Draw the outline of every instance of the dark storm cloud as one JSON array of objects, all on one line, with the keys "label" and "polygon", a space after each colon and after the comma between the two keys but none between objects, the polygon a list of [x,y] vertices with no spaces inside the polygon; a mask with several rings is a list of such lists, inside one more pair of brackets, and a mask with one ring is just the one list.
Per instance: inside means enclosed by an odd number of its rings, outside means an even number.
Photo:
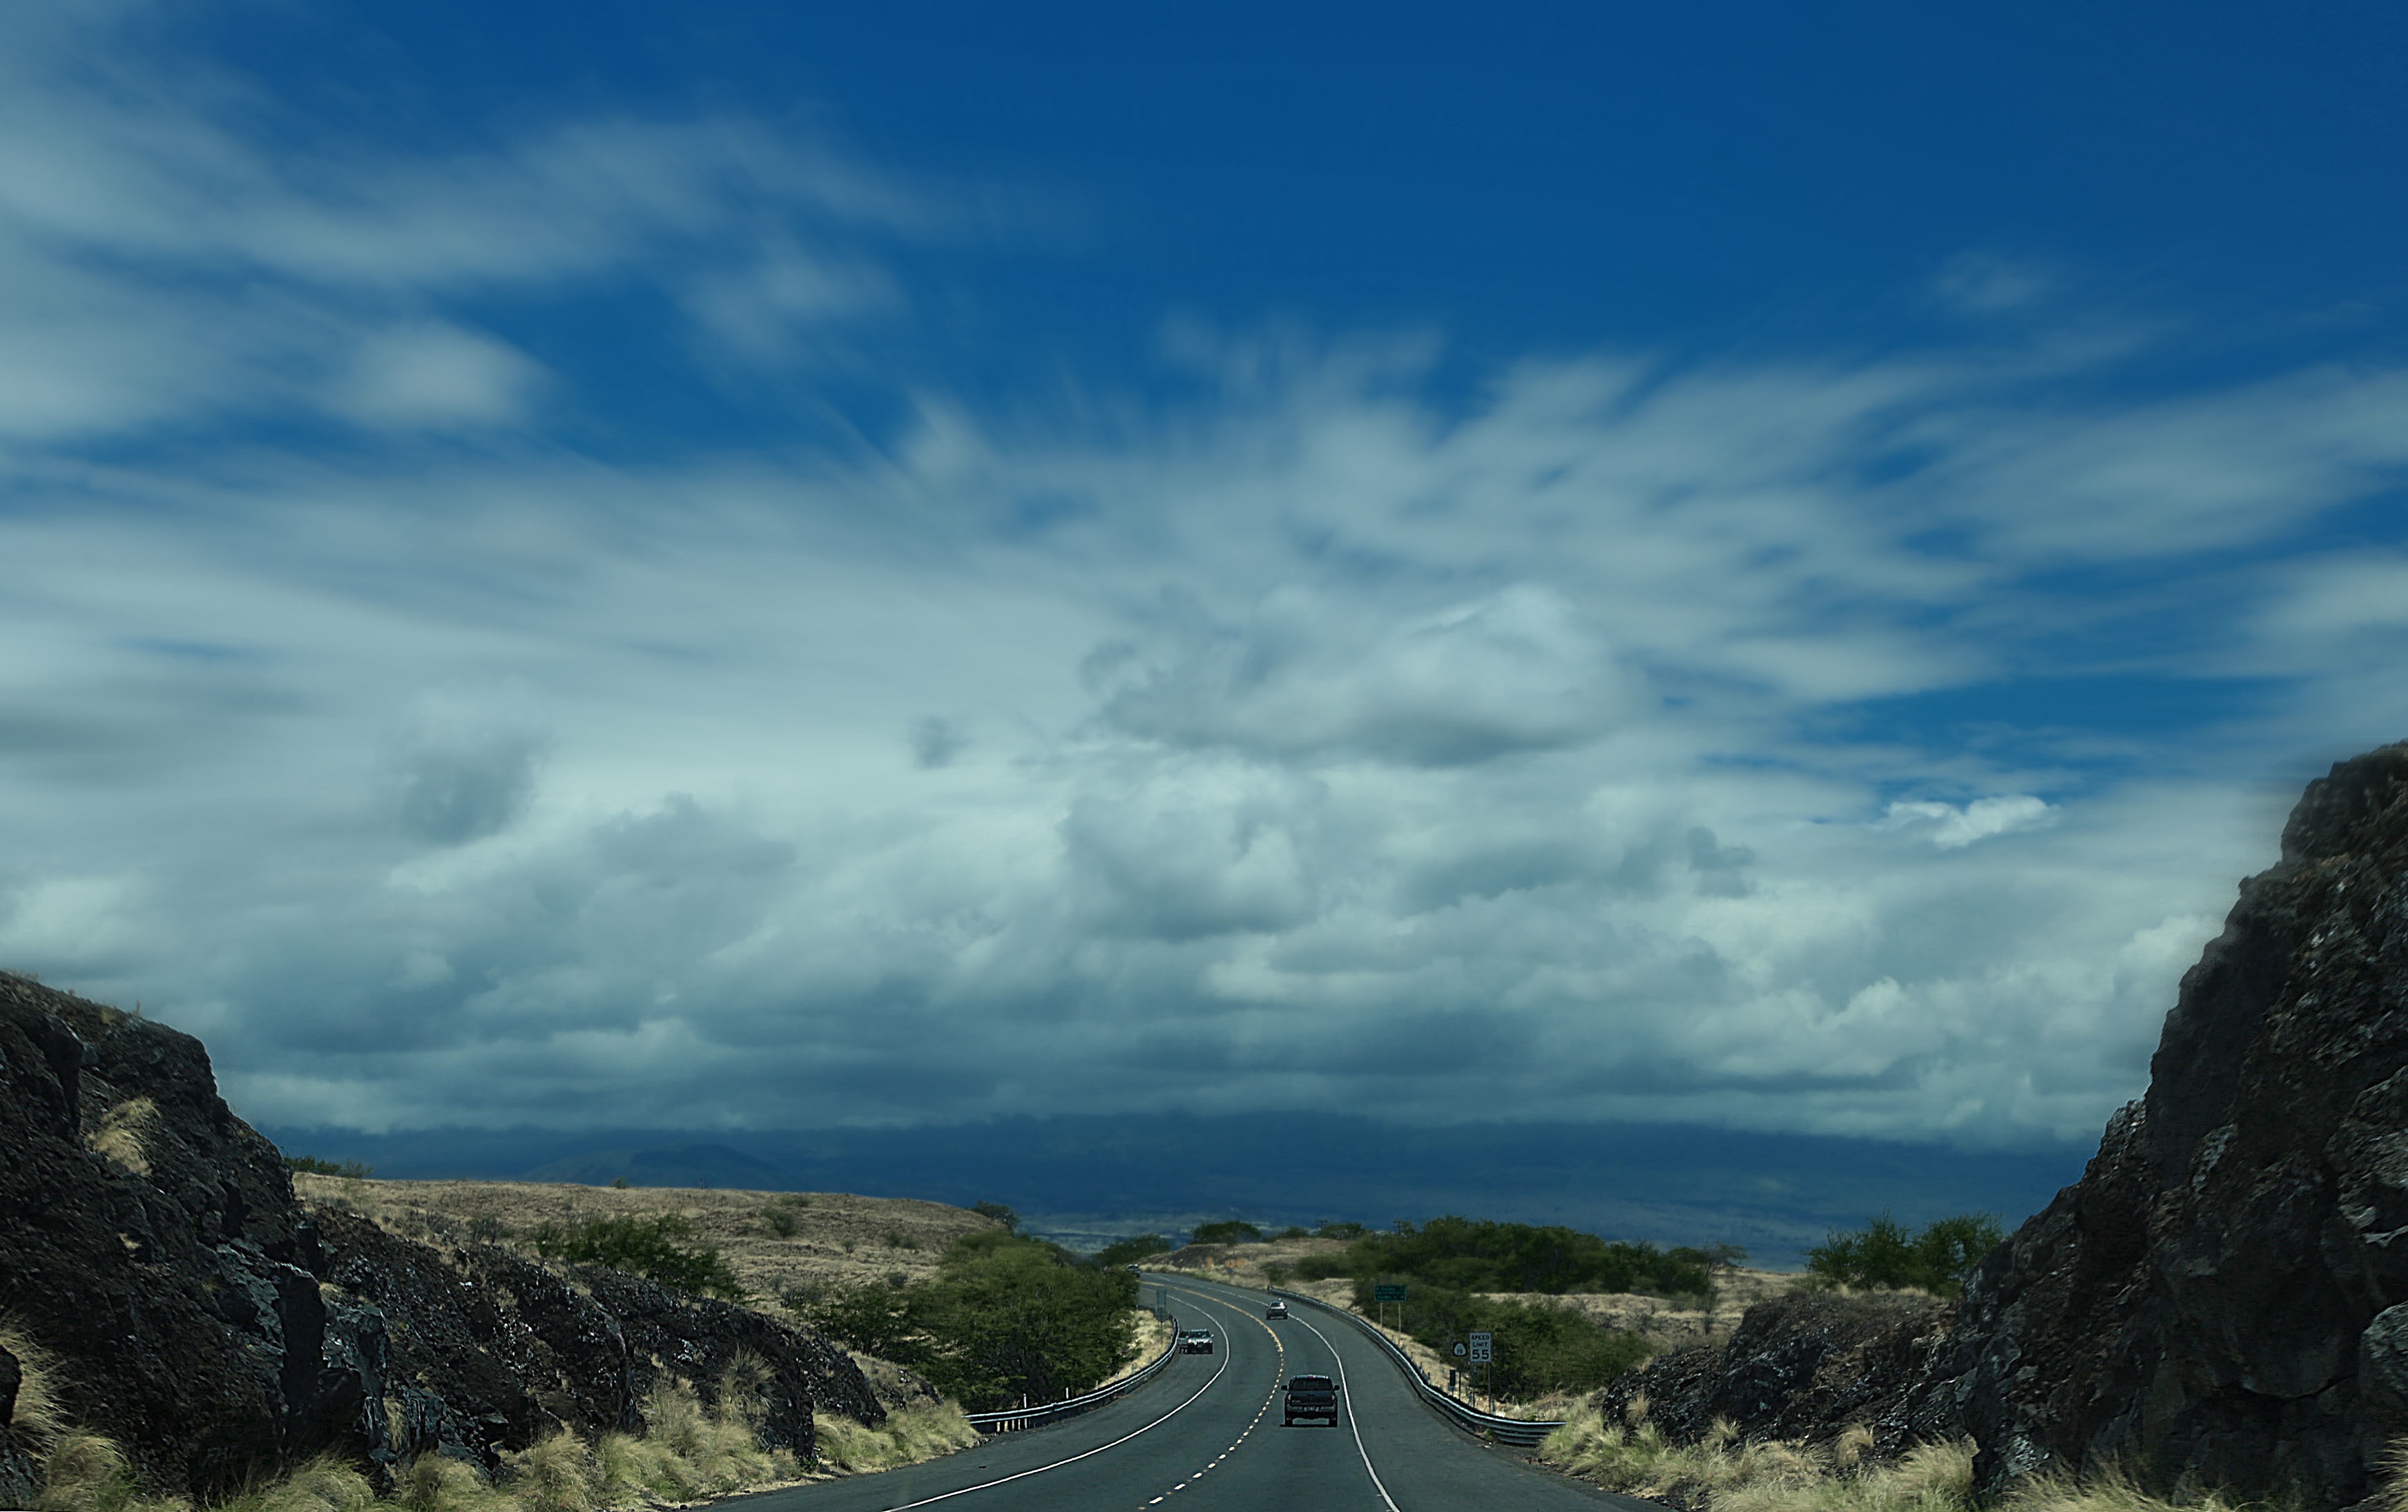
[{"label": "dark storm cloud", "polygon": [[415,837],[438,845],[456,845],[491,836],[507,828],[523,811],[535,792],[540,742],[524,735],[494,735],[468,742],[422,745],[402,756],[394,808],[402,827]]}]

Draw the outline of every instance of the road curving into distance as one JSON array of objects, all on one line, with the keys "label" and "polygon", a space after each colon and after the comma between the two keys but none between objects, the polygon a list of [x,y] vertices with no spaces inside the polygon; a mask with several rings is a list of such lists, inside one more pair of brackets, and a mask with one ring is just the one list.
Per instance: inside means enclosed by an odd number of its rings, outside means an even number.
[{"label": "road curving into distance", "polygon": [[[1617,1505],[1630,1512],[1661,1511],[1532,1466],[1521,1451],[1484,1446],[1441,1419],[1417,1398],[1395,1364],[1361,1331],[1333,1317],[1263,1319],[1264,1294],[1174,1275],[1148,1276],[1181,1327],[1210,1326],[1220,1345],[1213,1355],[1178,1355],[1157,1378],[1096,1410],[1047,1428],[994,1435],[954,1455],[890,1472],[739,1498],[747,1512],[897,1512],[930,1506],[953,1512],[1253,1512],[1275,1506],[1312,1506],[1315,1512],[1518,1512]],[[1342,1379],[1346,1410],[1334,1430],[1318,1423],[1283,1427],[1281,1389],[1289,1376],[1325,1374]]]}]

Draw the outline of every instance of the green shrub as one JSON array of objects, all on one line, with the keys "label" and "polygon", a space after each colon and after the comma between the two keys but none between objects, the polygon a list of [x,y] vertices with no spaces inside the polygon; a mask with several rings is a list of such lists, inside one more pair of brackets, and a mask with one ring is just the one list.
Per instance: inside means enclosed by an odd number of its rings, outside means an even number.
[{"label": "green shrub", "polygon": [[[1492,1384],[1498,1397],[1524,1401],[1555,1391],[1590,1391],[1646,1361],[1652,1348],[1637,1335],[1610,1330],[1584,1315],[1562,1307],[1488,1299],[1424,1283],[1410,1284],[1407,1303],[1386,1305],[1387,1317],[1420,1342],[1444,1356],[1472,1330],[1492,1333],[1496,1359],[1476,1379]],[[1354,1304],[1368,1316],[1375,1311],[1374,1285],[1396,1277],[1366,1277],[1356,1280]]]},{"label": "green shrub", "polygon": [[1611,1242],[1570,1228],[1474,1220],[1450,1216],[1387,1234],[1364,1234],[1339,1255],[1305,1257],[1297,1273],[1306,1279],[1380,1275],[1465,1292],[1528,1292],[1560,1294],[1570,1291],[1646,1292],[1663,1295],[1712,1295],[1713,1278],[1707,1263],[1643,1243]]},{"label": "green shrub", "polygon": [[1057,1247],[996,1229],[967,1234],[949,1248],[935,1277],[912,1283],[895,1277],[883,1284],[790,1288],[781,1297],[789,1308],[847,1347],[908,1366],[973,1411],[999,1407],[1020,1400],[1046,1401],[1093,1389],[1116,1370],[1127,1354],[1138,1287],[1135,1276],[1077,1261]]},{"label": "green shrub", "polygon": [[1350,1240],[1361,1238],[1370,1232],[1364,1224],[1352,1220],[1323,1222],[1316,1231],[1314,1236],[1328,1239]]},{"label": "green shrub", "polygon": [[665,1214],[651,1220],[633,1218],[597,1218],[568,1224],[546,1224],[533,1234],[534,1247],[545,1257],[570,1262],[598,1264],[640,1275],[662,1284],[691,1292],[713,1294],[739,1303],[747,1295],[719,1249],[695,1243],[692,1223],[678,1215]]},{"label": "green shrub", "polygon": [[1122,1267],[1154,1255],[1168,1252],[1174,1248],[1162,1234],[1146,1234],[1116,1241],[1097,1251],[1095,1257],[1097,1263],[1111,1267]]},{"label": "green shrub", "polygon": [[337,1163],[308,1156],[288,1155],[283,1158],[286,1168],[293,1172],[360,1179],[372,1177],[374,1168],[354,1159]]},{"label": "green shrub", "polygon": [[1017,1232],[1019,1225],[1018,1216],[1012,1208],[1003,1204],[986,1200],[981,1200],[973,1205],[971,1211],[979,1215],[998,1222],[1009,1232]]},{"label": "green shrub", "polygon": [[1262,1231],[1252,1223],[1232,1220],[1200,1224],[1192,1232],[1191,1243],[1226,1245],[1262,1241]]},{"label": "green shrub", "polygon": [[2003,1231],[1996,1216],[1985,1213],[1942,1218],[1912,1234],[1885,1211],[1861,1230],[1829,1233],[1826,1243],[1807,1250],[1807,1272],[1826,1284],[1885,1289],[1920,1289],[1946,1298],[1958,1296],[1984,1257],[2003,1240]]}]

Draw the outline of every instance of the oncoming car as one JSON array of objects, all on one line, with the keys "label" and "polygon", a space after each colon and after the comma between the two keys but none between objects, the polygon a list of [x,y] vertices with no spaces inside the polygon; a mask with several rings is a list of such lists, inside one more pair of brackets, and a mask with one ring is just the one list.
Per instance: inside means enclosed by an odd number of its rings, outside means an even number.
[{"label": "oncoming car", "polygon": [[1179,1332],[1179,1346],[1182,1353],[1199,1353],[1210,1354],[1215,1352],[1215,1339],[1210,1329],[1185,1329]]},{"label": "oncoming car", "polygon": [[1274,1300],[1265,1307],[1265,1319],[1273,1320],[1283,1319],[1290,1315],[1285,1302]]}]

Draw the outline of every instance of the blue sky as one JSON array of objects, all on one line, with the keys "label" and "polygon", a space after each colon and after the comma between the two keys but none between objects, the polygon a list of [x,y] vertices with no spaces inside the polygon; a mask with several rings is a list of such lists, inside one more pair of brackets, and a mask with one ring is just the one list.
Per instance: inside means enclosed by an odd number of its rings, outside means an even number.
[{"label": "blue sky", "polygon": [[2083,1139],[2139,1088],[2172,989],[2322,763],[2408,733],[2405,21],[2382,6],[1444,8],[468,6],[106,5],[16,7],[0,32],[0,963],[150,1011],[208,1039],[238,1109],[276,1125],[777,1128],[1148,1108],[1669,1120],[2004,1146]]}]

